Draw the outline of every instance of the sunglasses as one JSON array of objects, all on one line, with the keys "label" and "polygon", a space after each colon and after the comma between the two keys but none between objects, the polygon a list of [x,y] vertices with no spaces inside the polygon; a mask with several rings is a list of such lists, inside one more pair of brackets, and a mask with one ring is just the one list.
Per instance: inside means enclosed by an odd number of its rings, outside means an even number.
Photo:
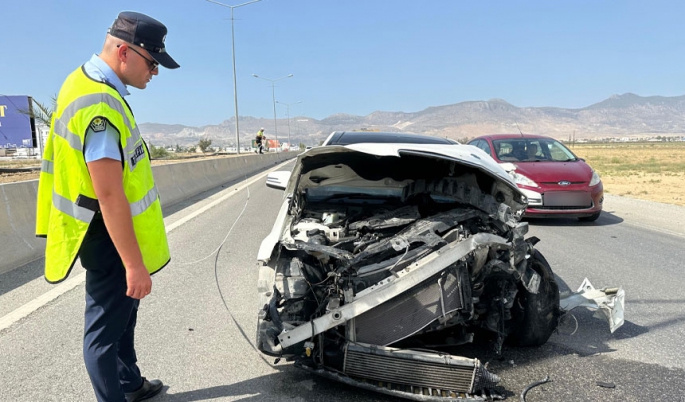
[{"label": "sunglasses", "polygon": [[[151,72],[158,68],[159,63],[153,60],[148,59],[148,58],[134,48],[130,46],[128,48],[140,56],[144,59],[145,59],[148,64],[149,70]],[[120,47],[120,44],[119,46],[116,47]]]}]

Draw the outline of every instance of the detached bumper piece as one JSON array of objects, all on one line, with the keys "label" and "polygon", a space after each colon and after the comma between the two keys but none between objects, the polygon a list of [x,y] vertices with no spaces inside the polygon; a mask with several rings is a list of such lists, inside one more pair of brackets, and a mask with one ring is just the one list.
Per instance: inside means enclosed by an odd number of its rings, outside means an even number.
[{"label": "detached bumper piece", "polygon": [[561,294],[560,305],[561,309],[567,312],[577,307],[585,307],[596,311],[595,316],[599,318],[604,318],[608,323],[610,328],[610,332],[613,333],[624,324],[624,315],[625,293],[623,287],[596,289],[586,277],[576,292]]},{"label": "detached bumper piece", "polygon": [[472,359],[444,354],[393,348],[357,343],[348,343],[346,347],[342,375],[326,370],[312,370],[316,373],[348,384],[407,399],[426,401],[478,401],[500,399],[500,395],[495,394],[491,391],[500,380],[498,376],[487,371],[478,359]]}]

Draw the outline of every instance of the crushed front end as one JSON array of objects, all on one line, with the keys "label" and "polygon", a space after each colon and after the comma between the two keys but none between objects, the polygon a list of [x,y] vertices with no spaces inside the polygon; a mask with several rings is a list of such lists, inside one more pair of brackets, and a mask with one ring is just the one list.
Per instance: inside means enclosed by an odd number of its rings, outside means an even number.
[{"label": "crushed front end", "polygon": [[549,265],[535,248],[536,238],[524,239],[529,225],[519,220],[526,206],[525,199],[504,171],[457,154],[439,155],[421,149],[384,156],[366,147],[362,153],[348,147],[334,147],[298,158],[284,204],[271,236],[261,245],[271,253],[260,260],[257,348],[267,355],[294,361],[297,366],[356,386],[415,400],[482,400],[498,396],[492,391],[499,380],[478,360],[442,353],[440,348],[472,342],[476,333],[491,332],[498,352],[505,341],[517,345],[539,345],[545,343],[557,325],[560,314],[559,290]]}]

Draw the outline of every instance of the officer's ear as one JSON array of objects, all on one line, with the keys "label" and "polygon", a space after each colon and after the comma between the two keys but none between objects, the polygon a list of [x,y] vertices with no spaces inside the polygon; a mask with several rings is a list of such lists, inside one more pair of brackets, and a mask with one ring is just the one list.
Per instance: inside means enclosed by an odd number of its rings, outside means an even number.
[{"label": "officer's ear", "polygon": [[128,45],[124,43],[117,45],[117,54],[118,58],[120,61],[125,63],[127,61],[128,51]]}]

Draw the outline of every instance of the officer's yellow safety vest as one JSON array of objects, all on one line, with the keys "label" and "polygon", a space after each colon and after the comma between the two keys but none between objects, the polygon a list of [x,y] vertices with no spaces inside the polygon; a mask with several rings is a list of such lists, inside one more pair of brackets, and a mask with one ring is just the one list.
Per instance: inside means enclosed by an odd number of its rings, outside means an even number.
[{"label": "officer's yellow safety vest", "polygon": [[69,75],[59,93],[48,139],[45,146],[38,190],[36,236],[47,237],[45,256],[45,279],[51,283],[59,283],[67,277],[73,266],[88,228],[99,206],[85,161],[84,150],[85,134],[90,125],[111,124],[120,134],[123,171],[123,187],[130,206],[134,230],[146,268],[151,274],[160,270],[169,262],[170,256],[159,197],[153,178],[148,150],[140,134],[131,110],[116,90],[107,84],[89,78],[81,67]]}]

